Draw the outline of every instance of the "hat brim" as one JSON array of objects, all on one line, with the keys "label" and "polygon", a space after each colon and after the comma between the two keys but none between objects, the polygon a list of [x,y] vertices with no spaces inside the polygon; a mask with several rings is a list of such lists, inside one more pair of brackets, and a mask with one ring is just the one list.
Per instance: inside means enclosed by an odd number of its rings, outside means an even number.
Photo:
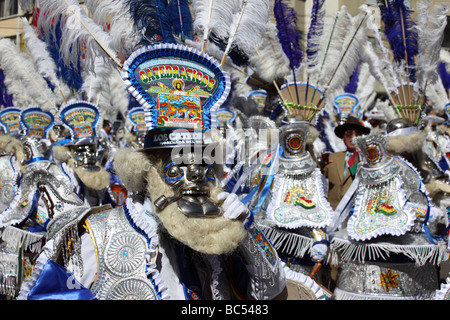
[{"label": "hat brim", "polygon": [[345,131],[352,129],[358,130],[364,135],[366,135],[370,133],[371,129],[364,126],[353,123],[349,123],[351,124],[343,124],[336,127],[334,131],[337,137],[341,138],[341,140],[344,136]]}]

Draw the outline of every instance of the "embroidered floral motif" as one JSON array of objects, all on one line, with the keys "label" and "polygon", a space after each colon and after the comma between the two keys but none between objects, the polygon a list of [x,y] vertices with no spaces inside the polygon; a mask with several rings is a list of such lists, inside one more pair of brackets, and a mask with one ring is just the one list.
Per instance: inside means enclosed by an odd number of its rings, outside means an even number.
[{"label": "embroidered floral motif", "polygon": [[390,268],[389,267],[385,273],[381,272],[380,274],[381,280],[379,284],[384,288],[386,292],[389,292],[392,287],[395,288],[399,287],[398,286],[398,284],[396,280],[399,278],[399,274],[397,273],[394,274]]}]

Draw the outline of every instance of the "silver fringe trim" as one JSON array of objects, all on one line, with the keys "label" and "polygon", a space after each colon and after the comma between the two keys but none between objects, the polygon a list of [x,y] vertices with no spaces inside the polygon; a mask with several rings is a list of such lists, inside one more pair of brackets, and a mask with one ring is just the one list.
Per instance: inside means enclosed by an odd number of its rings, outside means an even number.
[{"label": "silver fringe trim", "polygon": [[16,275],[4,275],[0,269],[0,294],[5,295],[7,300],[12,299],[14,299],[18,292],[17,277]]},{"label": "silver fringe trim", "polygon": [[260,228],[271,242],[276,250],[296,257],[301,258],[305,256],[305,254],[310,253],[314,242],[314,239],[290,232],[281,230],[271,227],[265,226],[261,224],[257,226],[261,227]]},{"label": "silver fringe trim", "polygon": [[43,234],[29,232],[24,230],[19,229],[15,227],[10,226],[5,228],[1,234],[1,239],[6,242],[10,242],[14,241],[18,248],[23,248],[24,250],[28,250],[34,253],[40,252],[42,248],[42,240],[44,236]]},{"label": "silver fringe trim", "polygon": [[338,288],[337,287],[334,291],[335,296],[336,300],[433,300],[433,297],[423,297],[411,296],[405,297],[393,296],[371,295],[366,295],[349,292],[343,290]]},{"label": "silver fringe trim", "polygon": [[390,254],[402,254],[410,258],[419,266],[421,266],[428,262],[438,266],[446,257],[448,252],[445,243],[434,245],[396,245],[387,243],[383,244],[372,244],[361,243],[355,244],[346,240],[340,240],[335,238],[331,240],[331,248],[329,256],[329,260],[332,265],[338,265],[339,261],[354,261],[365,262],[366,256],[370,261],[380,259],[386,260]]}]

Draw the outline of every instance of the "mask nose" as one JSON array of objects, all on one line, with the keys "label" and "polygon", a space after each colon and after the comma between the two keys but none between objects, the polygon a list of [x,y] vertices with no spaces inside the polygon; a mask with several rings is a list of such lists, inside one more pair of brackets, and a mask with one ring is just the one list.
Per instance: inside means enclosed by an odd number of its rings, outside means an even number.
[{"label": "mask nose", "polygon": [[195,164],[191,164],[187,166],[187,179],[192,182],[202,182],[204,178],[204,171],[202,167],[198,165]]}]

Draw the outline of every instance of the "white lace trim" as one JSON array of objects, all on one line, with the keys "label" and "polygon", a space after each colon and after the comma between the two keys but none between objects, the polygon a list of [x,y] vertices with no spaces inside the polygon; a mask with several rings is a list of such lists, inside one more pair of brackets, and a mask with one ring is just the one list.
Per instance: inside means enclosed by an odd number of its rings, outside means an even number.
[{"label": "white lace trim", "polygon": [[285,273],[286,279],[302,283],[303,284],[307,287],[311,289],[318,300],[326,300],[326,296],[324,292],[320,286],[310,277],[301,273],[295,271],[289,268],[284,262],[280,261],[282,266]]}]

